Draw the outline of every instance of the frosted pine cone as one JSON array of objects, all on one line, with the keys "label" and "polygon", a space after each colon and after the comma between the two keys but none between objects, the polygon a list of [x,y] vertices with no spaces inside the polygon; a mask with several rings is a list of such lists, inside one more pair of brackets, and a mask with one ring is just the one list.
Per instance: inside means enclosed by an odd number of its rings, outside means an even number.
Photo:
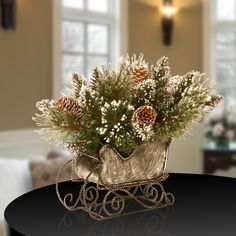
[{"label": "frosted pine cone", "polygon": [[81,119],[84,113],[84,109],[83,108],[74,98],[70,97],[61,97],[56,101],[56,105],[59,109],[63,110],[67,110],[68,111],[74,116],[78,119]]},{"label": "frosted pine cone", "polygon": [[140,106],[134,113],[132,119],[133,123],[135,123],[141,125],[151,125],[155,123],[156,117],[157,116],[156,112],[154,108],[150,106]]},{"label": "frosted pine cone", "polygon": [[134,84],[137,85],[144,81],[146,78],[147,80],[148,72],[148,68],[144,67],[146,66],[141,65],[140,66],[136,66],[132,71],[132,79]]}]

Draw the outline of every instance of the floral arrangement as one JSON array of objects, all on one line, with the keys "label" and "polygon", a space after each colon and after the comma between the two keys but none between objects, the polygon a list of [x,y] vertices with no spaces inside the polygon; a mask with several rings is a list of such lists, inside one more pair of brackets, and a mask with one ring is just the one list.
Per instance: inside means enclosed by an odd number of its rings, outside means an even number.
[{"label": "floral arrangement", "polygon": [[158,139],[164,141],[168,141],[175,137],[179,137],[183,135],[187,132],[194,122],[198,121],[220,101],[221,97],[214,94],[214,87],[206,77],[205,74],[195,71],[190,72],[182,76],[172,76],[170,70],[168,58],[164,57],[157,61],[156,65],[150,65],[146,63],[142,55],[130,57],[122,58],[116,70],[112,70],[109,65],[94,69],[91,80],[87,80],[81,76],[74,74],[65,94],[57,100],[43,100],[37,103],[37,107],[41,113],[32,118],[41,128],[40,133],[48,140],[63,143],[65,147],[74,153],[84,152],[93,156],[97,156],[100,149],[104,144],[111,144],[122,156],[127,156],[131,153],[142,143],[149,140]]},{"label": "floral arrangement", "polygon": [[221,110],[214,112],[211,113],[205,123],[206,128],[205,129],[205,134],[206,138],[210,141],[213,141],[216,145],[221,146],[227,146],[231,143],[236,141],[236,110],[234,109],[230,109],[227,111],[223,111]]}]

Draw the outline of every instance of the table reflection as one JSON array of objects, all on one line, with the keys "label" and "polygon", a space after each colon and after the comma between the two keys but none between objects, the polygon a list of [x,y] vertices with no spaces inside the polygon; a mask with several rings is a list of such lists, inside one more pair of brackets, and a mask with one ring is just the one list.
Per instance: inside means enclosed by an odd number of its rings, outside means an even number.
[{"label": "table reflection", "polygon": [[146,235],[165,236],[170,235],[165,227],[166,223],[174,214],[174,205],[169,207],[148,211],[144,213],[139,213],[118,217],[110,220],[98,221],[92,219],[86,212],[82,211],[71,212],[67,211],[61,219],[58,225],[58,231],[61,233],[70,234],[70,232],[77,232],[77,235],[96,236],[104,236],[109,235],[116,236],[127,235],[131,236],[134,235]]}]

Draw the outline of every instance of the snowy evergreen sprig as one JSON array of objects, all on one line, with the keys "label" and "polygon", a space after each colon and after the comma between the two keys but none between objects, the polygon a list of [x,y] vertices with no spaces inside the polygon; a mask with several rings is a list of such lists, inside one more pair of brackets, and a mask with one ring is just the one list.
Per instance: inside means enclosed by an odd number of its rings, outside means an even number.
[{"label": "snowy evergreen sprig", "polygon": [[43,100],[36,105],[41,114],[35,114],[34,119],[39,126],[43,127],[40,132],[49,141],[53,140],[57,143],[63,143],[65,147],[74,153],[85,152],[92,155],[97,156],[102,145],[109,143],[115,147],[121,155],[126,156],[133,152],[135,148],[143,142],[154,139],[169,140],[175,137],[179,137],[189,131],[193,123],[202,119],[203,115],[220,102],[221,96],[215,95],[215,90],[210,80],[203,74],[199,72],[193,71],[181,76],[172,76],[170,70],[168,58],[164,57],[159,60],[155,65],[150,65],[145,62],[143,55],[122,58],[116,70],[112,70],[110,66],[103,66],[100,68],[95,68],[90,81],[76,74],[73,74],[71,83],[69,85],[65,95],[56,100]]}]

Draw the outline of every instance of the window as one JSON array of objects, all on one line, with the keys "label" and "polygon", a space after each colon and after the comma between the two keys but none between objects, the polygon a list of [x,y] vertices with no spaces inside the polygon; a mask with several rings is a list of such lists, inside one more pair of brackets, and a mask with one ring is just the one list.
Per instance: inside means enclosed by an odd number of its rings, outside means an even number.
[{"label": "window", "polygon": [[105,64],[109,61],[114,61],[114,56],[117,56],[115,51],[117,46],[113,40],[112,42],[112,37],[117,38],[117,33],[116,1],[100,0],[63,0],[62,3],[63,10],[62,17],[62,77],[64,82],[71,77],[71,72],[77,72],[87,77],[91,76],[91,71],[95,66]]},{"label": "window", "polygon": [[211,25],[209,30],[212,32],[210,42],[212,42],[211,59],[211,73],[216,80],[218,85],[219,91],[221,93],[224,95],[224,102],[226,107],[232,106],[236,106],[236,0],[211,0]]},{"label": "window", "polygon": [[66,81],[70,79],[73,71],[85,76],[88,80],[91,76],[92,69],[97,66],[110,62],[115,63],[121,54],[127,54],[127,34],[126,30],[127,20],[127,0],[53,0],[53,76],[54,80],[53,85],[53,97],[59,97],[59,92],[64,86]]}]

